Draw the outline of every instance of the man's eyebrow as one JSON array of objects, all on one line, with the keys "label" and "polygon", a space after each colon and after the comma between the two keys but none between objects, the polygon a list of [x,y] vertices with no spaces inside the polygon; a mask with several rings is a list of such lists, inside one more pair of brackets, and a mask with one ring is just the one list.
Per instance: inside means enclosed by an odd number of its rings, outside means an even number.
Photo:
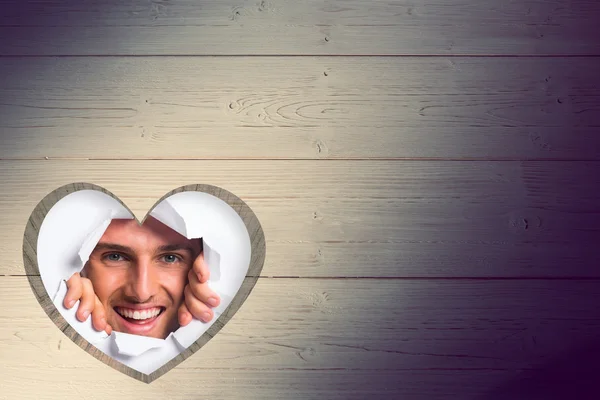
[{"label": "man's eyebrow", "polygon": [[157,249],[159,252],[163,252],[178,251],[183,250],[188,251],[190,255],[194,255],[194,250],[190,245],[186,244],[170,244],[161,246]]},{"label": "man's eyebrow", "polygon": [[119,251],[126,253],[134,253],[133,249],[129,247],[118,244],[111,243],[107,243],[103,242],[104,243],[98,243],[95,248],[94,251],[110,250],[114,250]]}]

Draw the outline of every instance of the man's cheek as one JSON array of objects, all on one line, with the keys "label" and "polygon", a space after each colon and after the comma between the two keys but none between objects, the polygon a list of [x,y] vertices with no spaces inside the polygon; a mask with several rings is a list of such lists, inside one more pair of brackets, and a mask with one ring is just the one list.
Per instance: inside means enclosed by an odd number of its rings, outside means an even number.
[{"label": "man's cheek", "polygon": [[188,283],[187,274],[187,270],[184,274],[180,273],[176,275],[174,274],[170,274],[161,278],[163,286],[168,293],[173,299],[176,303],[180,303],[184,296],[184,291],[185,287]]}]

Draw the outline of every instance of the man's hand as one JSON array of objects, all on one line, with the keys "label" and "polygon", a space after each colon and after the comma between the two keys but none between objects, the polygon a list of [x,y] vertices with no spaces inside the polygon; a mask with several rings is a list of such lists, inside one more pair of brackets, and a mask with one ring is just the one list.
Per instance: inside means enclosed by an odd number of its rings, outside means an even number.
[{"label": "man's hand", "polygon": [[184,290],[185,300],[179,309],[178,315],[180,326],[186,326],[191,322],[193,317],[200,320],[208,322],[213,318],[214,314],[210,307],[215,307],[219,305],[220,299],[218,295],[208,287],[208,280],[210,276],[210,271],[204,259],[204,251],[196,259],[188,274],[188,283]]},{"label": "man's hand", "polygon": [[94,291],[91,281],[87,278],[81,277],[80,273],[75,273],[66,283],[68,288],[64,300],[64,306],[70,310],[79,299],[80,301],[76,316],[79,321],[84,322],[91,313],[92,319],[92,325],[97,331],[101,331],[105,330],[107,334],[111,335],[112,327],[106,322],[106,314],[103,306]]}]

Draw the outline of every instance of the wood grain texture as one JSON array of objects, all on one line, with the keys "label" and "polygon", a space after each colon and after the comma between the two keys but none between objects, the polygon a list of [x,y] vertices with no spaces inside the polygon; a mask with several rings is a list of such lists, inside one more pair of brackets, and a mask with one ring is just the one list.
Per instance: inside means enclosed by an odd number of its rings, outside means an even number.
[{"label": "wood grain texture", "polygon": [[0,20],[0,37],[10,39],[0,42],[0,55],[80,55],[99,54],[122,55],[157,54],[161,55],[198,54],[230,55],[235,54],[356,54],[396,55],[417,54],[473,54],[479,55],[502,54],[584,54],[600,54],[600,44],[596,39],[595,30],[600,7],[595,0],[550,0],[546,1],[476,0],[431,3],[424,0],[374,2],[367,0],[297,1],[289,0],[252,1],[228,0],[216,2],[202,1],[95,1],[83,3],[72,1],[35,1],[11,0],[6,2]]},{"label": "wood grain texture", "polygon": [[41,278],[37,260],[38,237],[40,229],[47,214],[53,206],[66,196],[75,192],[83,190],[92,190],[101,192],[117,200],[127,209],[126,205],[109,191],[99,186],[87,183],[72,183],[58,188],[47,194],[36,206],[28,220],[23,239],[23,255],[24,265],[28,280],[37,300],[53,323],[72,341],[91,355],[104,363],[125,374],[146,383],[152,382],[178,365],[208,343],[234,315],[250,294],[257,281],[263,266],[266,252],[264,235],[260,223],[252,210],[241,200],[233,194],[219,187],[208,185],[197,184],[182,186],[171,191],[155,202],[143,219],[138,219],[138,223],[143,224],[146,218],[154,208],[167,198],[175,194],[189,191],[207,193],[220,199],[229,205],[239,216],[243,222],[248,232],[251,248],[251,255],[247,275],[229,305],[207,331],[202,334],[197,340],[171,360],[150,374],[142,373],[114,359],[96,348],[81,336],[63,317],[58,311],[47,293]]},{"label": "wood grain texture", "polygon": [[[572,398],[598,400],[597,361],[600,357],[599,272],[600,128],[600,43],[597,32],[600,3],[594,0],[464,0],[458,1],[280,0],[156,0],[108,1],[7,0],[0,13],[0,254],[0,400],[73,398],[206,399],[435,399],[484,400]],[[177,367],[148,385],[130,378],[89,356],[55,327],[32,295],[21,259],[23,230],[34,207],[50,190],[75,181],[92,182],[113,191],[140,219],[168,190],[197,181],[225,188],[244,200],[260,219],[270,252],[252,295],[217,336]]]},{"label": "wood grain texture", "polygon": [[[189,398],[202,387],[201,397],[233,398],[246,389],[250,397],[297,398],[323,396],[334,399],[359,398],[356,389],[363,396],[403,395],[412,398],[465,398],[508,383],[522,373],[543,369],[563,355],[594,344],[600,332],[597,304],[600,299],[600,281],[473,281],[301,279],[259,279],[252,294],[222,331],[199,351],[150,386],[144,386],[107,367],[72,343],[51,323],[30,293],[26,277],[5,277],[0,280],[0,304],[12,304],[0,309],[0,326],[0,374],[12,376],[3,385],[11,395],[28,400],[44,385],[48,390],[38,398],[58,397],[72,389],[83,398],[98,398],[100,387],[104,398],[136,391],[138,397],[157,399],[163,394],[173,398]],[[580,360],[570,359],[571,366]],[[258,388],[249,388],[252,381]]]},{"label": "wood grain texture", "polygon": [[407,161],[403,162],[345,161],[229,161],[0,161],[4,194],[0,199],[0,249],[5,256],[0,274],[22,274],[19,238],[13,233],[21,231],[34,207],[49,191],[70,181],[93,182],[115,193],[140,220],[160,197],[173,188],[195,182],[218,185],[237,195],[252,208],[260,220],[271,250],[262,276],[340,277],[599,277],[599,255],[596,250],[599,224],[597,206],[600,196],[599,162],[477,162]]},{"label": "wood grain texture", "polygon": [[168,58],[7,58],[0,61],[0,159],[65,158],[114,159],[158,159],[324,159],[391,158],[596,160],[600,159],[600,77],[600,58],[573,59],[539,58],[449,58],[258,57]]}]

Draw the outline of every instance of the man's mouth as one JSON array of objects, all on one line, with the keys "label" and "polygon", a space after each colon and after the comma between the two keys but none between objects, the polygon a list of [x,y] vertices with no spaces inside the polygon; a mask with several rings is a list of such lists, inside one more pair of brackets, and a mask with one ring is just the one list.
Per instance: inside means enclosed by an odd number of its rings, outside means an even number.
[{"label": "man's mouth", "polygon": [[141,325],[145,325],[150,324],[155,321],[162,314],[165,309],[164,307],[154,307],[143,309],[134,309],[123,307],[114,307],[114,309],[128,324]]}]

